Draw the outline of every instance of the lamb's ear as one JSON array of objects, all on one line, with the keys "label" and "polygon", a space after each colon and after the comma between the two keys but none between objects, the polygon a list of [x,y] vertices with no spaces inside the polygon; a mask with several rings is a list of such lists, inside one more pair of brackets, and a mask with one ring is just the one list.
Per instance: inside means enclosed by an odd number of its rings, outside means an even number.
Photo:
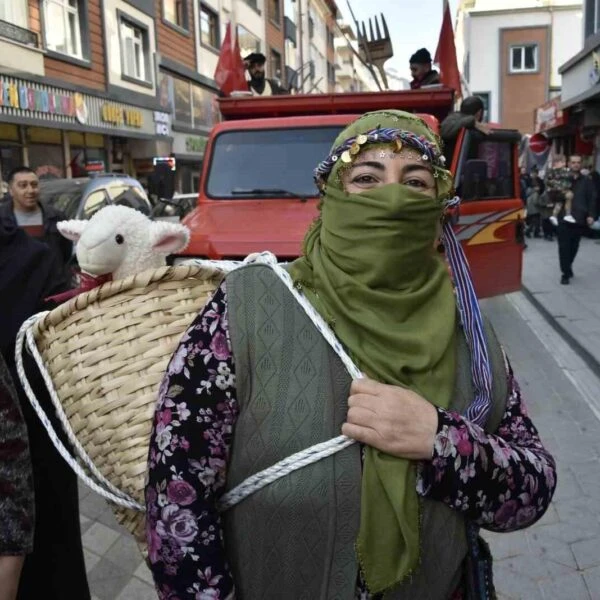
[{"label": "lamb's ear", "polygon": [[162,255],[169,255],[183,250],[189,244],[190,233],[188,228],[180,224],[161,221],[152,222],[150,236],[153,251]]},{"label": "lamb's ear", "polygon": [[66,238],[72,241],[77,242],[80,238],[84,231],[89,221],[83,220],[69,220],[67,221],[61,221],[57,223],[57,228],[62,235]]}]

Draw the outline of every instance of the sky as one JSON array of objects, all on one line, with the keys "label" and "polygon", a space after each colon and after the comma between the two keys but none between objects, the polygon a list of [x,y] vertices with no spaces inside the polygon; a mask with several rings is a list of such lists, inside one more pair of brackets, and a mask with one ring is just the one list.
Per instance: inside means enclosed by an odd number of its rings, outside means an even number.
[{"label": "sky", "polygon": [[[392,38],[394,57],[386,63],[386,68],[393,68],[397,70],[399,76],[410,79],[410,74],[408,62],[411,55],[419,48],[426,47],[434,57],[441,25],[443,8],[443,0],[349,0],[356,17],[359,21],[384,14]],[[337,5],[347,23],[352,23],[347,0],[336,0]],[[450,0],[450,6],[452,17],[454,22],[459,0]]]}]

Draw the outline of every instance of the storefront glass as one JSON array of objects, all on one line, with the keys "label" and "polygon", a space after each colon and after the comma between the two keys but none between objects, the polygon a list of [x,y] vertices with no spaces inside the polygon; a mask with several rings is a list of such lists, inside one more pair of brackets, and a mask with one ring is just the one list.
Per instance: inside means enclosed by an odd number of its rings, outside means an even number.
[{"label": "storefront glass", "polygon": [[63,153],[61,145],[39,144],[30,144],[28,148],[29,161],[29,165],[36,173],[40,179],[52,179],[65,177],[65,167],[63,159]]}]

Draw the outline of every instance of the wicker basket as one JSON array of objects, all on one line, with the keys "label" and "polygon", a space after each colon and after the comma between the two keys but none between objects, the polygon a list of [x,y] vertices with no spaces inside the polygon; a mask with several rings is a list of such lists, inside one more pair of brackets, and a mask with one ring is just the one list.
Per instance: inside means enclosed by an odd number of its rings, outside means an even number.
[{"label": "wicker basket", "polygon": [[[165,267],[106,284],[76,297],[52,311],[34,325],[33,332],[36,343],[73,432],[101,474],[117,488],[143,505],[145,476],[150,433],[158,389],[168,362],[183,333],[218,286],[225,273],[217,269],[197,266]],[[144,513],[115,506],[117,518],[143,545],[144,537]]]}]

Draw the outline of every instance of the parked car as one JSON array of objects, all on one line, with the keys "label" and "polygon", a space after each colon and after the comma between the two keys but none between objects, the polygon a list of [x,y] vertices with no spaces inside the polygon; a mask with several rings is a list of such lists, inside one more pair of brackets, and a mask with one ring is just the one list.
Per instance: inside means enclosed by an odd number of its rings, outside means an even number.
[{"label": "parked car", "polygon": [[129,206],[136,209],[149,216],[152,212],[152,206],[142,185],[135,179],[126,175],[109,173],[90,177],[67,179],[49,179],[40,181],[40,198],[42,203],[50,205],[59,210],[69,219],[89,219],[96,212],[105,206],[113,204]]}]

